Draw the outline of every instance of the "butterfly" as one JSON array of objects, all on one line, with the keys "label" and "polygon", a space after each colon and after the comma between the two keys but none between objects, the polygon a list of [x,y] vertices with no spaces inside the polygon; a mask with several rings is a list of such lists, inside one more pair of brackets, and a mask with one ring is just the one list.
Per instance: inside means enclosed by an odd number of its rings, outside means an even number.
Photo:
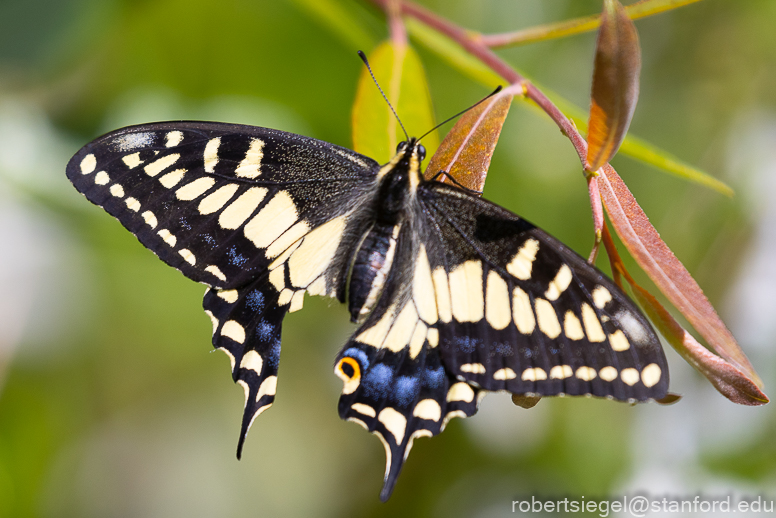
[{"label": "butterfly", "polygon": [[426,149],[414,138],[400,144],[393,159],[383,165],[353,151],[319,140],[266,128],[221,123],[176,121],[139,125],[113,131],[84,146],[69,162],[66,174],[78,191],[115,217],[159,258],[191,279],[209,286],[202,304],[213,325],[213,345],[230,357],[233,379],[245,389],[245,406],[238,446],[238,459],[252,421],[273,404],[276,392],[283,317],[302,308],[305,294],[334,298],[345,304],[358,327],[336,358],[334,371],[344,382],[338,406],[340,417],[359,424],[382,440],[387,457],[381,500],[387,500],[415,439],[439,434],[451,418],[473,416],[484,393],[495,391],[542,396],[594,396],[632,402],[665,397],[669,381],[667,363],[656,333],[634,303],[606,276],[558,240],[509,211],[456,186],[424,178],[420,170]]}]

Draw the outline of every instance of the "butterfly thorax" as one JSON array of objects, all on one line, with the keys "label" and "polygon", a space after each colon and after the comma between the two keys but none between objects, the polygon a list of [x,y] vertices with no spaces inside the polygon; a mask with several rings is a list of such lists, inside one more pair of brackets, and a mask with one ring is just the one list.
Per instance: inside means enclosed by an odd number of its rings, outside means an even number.
[{"label": "butterfly thorax", "polygon": [[393,159],[381,168],[378,178],[379,185],[374,206],[374,221],[370,229],[364,236],[355,254],[349,285],[349,311],[354,322],[361,322],[372,310],[384,288],[385,281],[392,265],[398,239],[406,215],[411,213],[407,206],[414,197],[415,191],[422,180],[420,172],[420,164],[426,151],[414,138],[400,144]]}]

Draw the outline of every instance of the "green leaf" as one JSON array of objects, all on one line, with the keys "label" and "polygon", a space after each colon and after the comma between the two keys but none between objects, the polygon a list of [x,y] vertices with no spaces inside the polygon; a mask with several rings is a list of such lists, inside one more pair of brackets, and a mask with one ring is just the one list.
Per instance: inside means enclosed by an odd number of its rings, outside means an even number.
[{"label": "green leaf", "polygon": [[[434,126],[433,108],[424,70],[417,54],[410,46],[396,45],[390,41],[385,41],[369,54],[369,61],[375,76],[411,136],[421,134]],[[352,114],[353,142],[354,150],[372,158],[381,163],[387,163],[395,152],[397,145],[406,138],[398,122],[378,90],[365,67],[359,79]],[[423,143],[427,150],[427,156],[432,156],[439,145],[438,133],[435,131],[424,138]]]},{"label": "green leaf", "polygon": [[345,7],[337,0],[291,0],[300,10],[328,29],[341,40],[349,48],[364,48],[371,47],[375,42],[375,38],[353,14],[352,6]]}]

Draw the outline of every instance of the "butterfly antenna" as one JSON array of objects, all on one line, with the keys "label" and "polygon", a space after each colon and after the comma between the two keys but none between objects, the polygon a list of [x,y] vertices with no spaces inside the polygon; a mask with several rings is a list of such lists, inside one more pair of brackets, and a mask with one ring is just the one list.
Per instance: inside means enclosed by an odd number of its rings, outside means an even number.
[{"label": "butterfly antenna", "polygon": [[474,108],[483,102],[496,94],[501,91],[502,87],[499,85],[494,91],[476,103],[462,111],[440,123],[427,132],[417,139],[419,141],[429,134],[448,122],[460,116],[470,110]]},{"label": "butterfly antenna", "polygon": [[397,120],[401,128],[405,134],[406,140],[409,141],[409,136],[400,119],[397,113],[380,86],[372,71],[366,56],[363,51],[359,50],[358,54],[364,63],[375,84],[385,100],[393,114]]}]

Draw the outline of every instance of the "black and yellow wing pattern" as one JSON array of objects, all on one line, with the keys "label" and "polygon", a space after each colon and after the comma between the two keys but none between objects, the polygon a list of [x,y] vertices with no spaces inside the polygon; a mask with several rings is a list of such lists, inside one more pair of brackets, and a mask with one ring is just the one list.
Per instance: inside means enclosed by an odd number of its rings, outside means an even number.
[{"label": "black and yellow wing pattern", "polygon": [[588,395],[635,402],[664,397],[668,386],[668,369],[659,340],[639,309],[612,281],[563,244],[509,211],[454,187],[423,179],[419,167],[426,150],[414,139],[401,144],[394,159],[382,166],[367,157],[325,142],[265,128],[205,122],[168,122],[129,127],[108,134],[83,147],[68,163],[67,176],[88,199],[114,216],[148,248],[189,278],[208,285],[203,307],[213,322],[213,345],[229,355],[234,380],[245,388],[246,402],[237,455],[253,420],[274,402],[280,354],[281,323],[287,312],[301,309],[305,293],[333,297],[349,304],[352,320],[360,325],[336,359],[335,372],[343,381],[339,415],[378,435],[386,448],[387,462],[381,499],[388,499],[415,438],[439,434],[451,418],[473,416],[480,398],[489,391],[542,395]]}]

